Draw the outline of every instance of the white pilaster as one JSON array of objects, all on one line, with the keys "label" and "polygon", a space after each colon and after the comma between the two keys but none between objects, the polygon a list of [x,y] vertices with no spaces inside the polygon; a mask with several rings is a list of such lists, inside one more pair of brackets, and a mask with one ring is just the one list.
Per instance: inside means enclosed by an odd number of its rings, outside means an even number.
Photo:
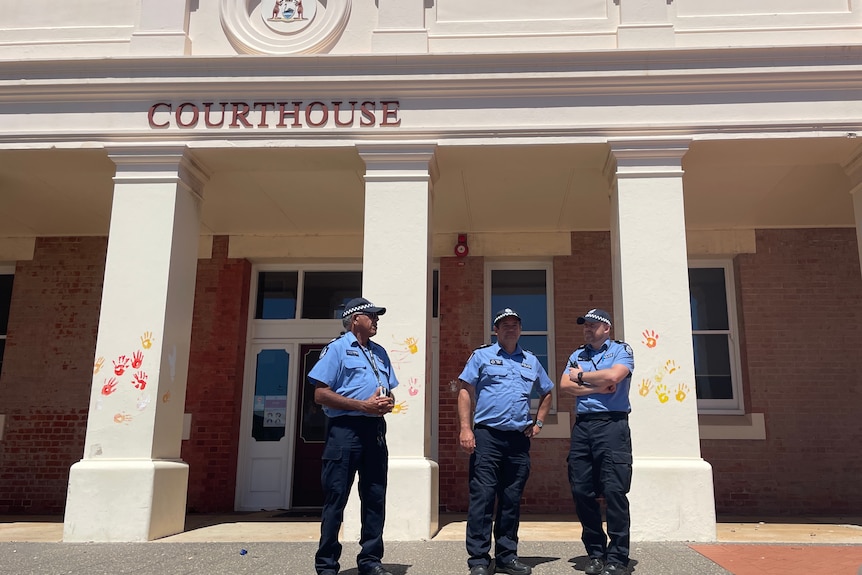
[{"label": "white pilaster", "polygon": [[842,165],[850,180],[850,192],[853,202],[855,218],[855,224],[857,235],[857,249],[859,253],[860,263],[862,267],[862,145],[855,150],[853,155]]},{"label": "white pilaster", "polygon": [[372,40],[372,51],[376,53],[428,53],[428,34],[425,25],[425,2],[421,0],[378,0],[378,27],[373,31]]},{"label": "white pilaster", "polygon": [[183,531],[184,525],[188,475],[188,466],[180,460],[180,454],[198,248],[200,194],[204,181],[203,171],[179,148],[116,150],[109,155],[117,165],[88,423],[83,459],[71,467],[65,516],[64,541],[147,541]]},{"label": "white pilaster", "polygon": [[669,20],[669,0],[622,0],[618,3],[620,7],[620,23],[618,27],[618,48],[646,48],[673,47],[675,42],[673,26]]},{"label": "white pilaster", "polygon": [[634,540],[673,540],[712,541],[716,535],[713,485],[711,466],[701,458],[697,415],[684,214],[682,157],[687,150],[688,141],[626,141],[612,143],[607,172],[612,176],[612,245],[614,264],[614,337],[627,341],[634,348],[635,364],[631,394],[632,410],[631,421],[635,462],[631,494],[632,536]]},{"label": "white pilaster", "polygon": [[190,6],[189,0],[140,0],[135,30],[132,35],[130,46],[130,53],[136,55],[187,55],[191,53],[191,42],[188,34],[189,30]]},{"label": "white pilaster", "polygon": [[[436,171],[434,145],[396,145],[361,146],[358,150],[366,165],[363,264],[363,296],[388,310],[381,320],[375,341],[387,349],[401,386],[395,390],[396,408],[387,418],[387,441],[390,453],[386,524],[384,538],[391,541],[428,540],[438,531],[439,476],[437,463],[430,459],[432,398],[431,379],[431,194],[432,176]],[[355,486],[345,514],[344,536],[351,541],[360,535],[359,502]]]}]

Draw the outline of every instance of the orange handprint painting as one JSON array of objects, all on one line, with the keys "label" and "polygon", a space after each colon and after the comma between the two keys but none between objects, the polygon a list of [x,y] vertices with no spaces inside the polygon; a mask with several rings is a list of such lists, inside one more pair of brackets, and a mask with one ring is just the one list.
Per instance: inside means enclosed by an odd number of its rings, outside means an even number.
[{"label": "orange handprint painting", "polygon": [[646,347],[651,349],[656,347],[659,336],[654,330],[644,330],[642,333],[643,338],[644,338],[642,342]]}]

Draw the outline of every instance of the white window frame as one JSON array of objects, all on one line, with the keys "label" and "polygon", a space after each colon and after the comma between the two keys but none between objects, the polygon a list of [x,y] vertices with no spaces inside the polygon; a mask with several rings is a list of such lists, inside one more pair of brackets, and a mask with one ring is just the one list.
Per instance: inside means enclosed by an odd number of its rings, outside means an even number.
[{"label": "white window frame", "polygon": [[[552,391],[551,414],[557,414],[557,382],[559,378],[551,371],[555,369],[555,359],[554,306],[553,295],[554,289],[553,262],[547,261],[486,261],[484,273],[484,316],[487,322],[485,330],[486,334],[485,343],[491,343],[494,334],[491,320],[492,314],[498,311],[492,309],[491,303],[492,287],[492,272],[496,270],[544,270],[546,279],[546,302],[547,332],[523,331],[521,335],[546,335],[548,339],[548,370],[548,375],[554,386]],[[538,406],[538,401],[534,399],[531,403],[531,413],[535,414]]]},{"label": "white window frame", "polygon": [[723,333],[728,336],[730,371],[733,397],[729,399],[697,399],[698,413],[704,415],[741,415],[745,413],[743,380],[741,366],[740,343],[736,295],[736,284],[733,269],[733,261],[726,259],[697,259],[688,261],[689,268],[721,268],[724,272],[726,300],[728,319],[728,330],[692,330],[692,335],[705,334],[718,334]]}]

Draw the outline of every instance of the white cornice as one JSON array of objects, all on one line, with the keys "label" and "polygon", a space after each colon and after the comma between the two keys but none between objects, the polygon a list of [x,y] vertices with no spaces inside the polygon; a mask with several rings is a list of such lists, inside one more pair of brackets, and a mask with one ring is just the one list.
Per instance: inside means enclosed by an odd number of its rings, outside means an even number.
[{"label": "white cornice", "polygon": [[355,56],[328,55],[279,57],[266,56],[36,60],[0,62],[0,101],[77,101],[101,96],[118,100],[165,95],[225,97],[253,92],[255,97],[289,97],[320,96],[321,92],[360,93],[385,89],[387,96],[457,96],[564,95],[630,93],[659,94],[727,93],[736,91],[827,90],[859,90],[862,85],[862,46],[800,48],[704,49],[524,54],[385,55]]}]

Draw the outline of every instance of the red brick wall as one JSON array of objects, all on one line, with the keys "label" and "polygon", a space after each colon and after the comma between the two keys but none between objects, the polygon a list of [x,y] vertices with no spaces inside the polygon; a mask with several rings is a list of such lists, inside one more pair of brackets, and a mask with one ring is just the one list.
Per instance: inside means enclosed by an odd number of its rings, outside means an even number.
[{"label": "red brick wall", "polygon": [[186,412],[192,414],[191,439],[183,442],[182,457],[190,466],[188,501],[189,510],[199,512],[228,512],[234,509],[245,348],[246,344],[251,266],[247,260],[228,259],[227,255],[228,241],[226,237],[214,237],[212,259],[198,261],[189,373],[186,400]]},{"label": "red brick wall", "polygon": [[457,383],[457,379],[472,351],[484,343],[489,319],[484,317],[484,259],[480,257],[441,258],[439,285],[440,351],[439,379],[440,385],[439,404],[439,448],[440,504],[444,510],[453,512],[466,511],[468,498],[466,489],[469,456],[459,448],[459,425],[457,413]]},{"label": "red brick wall", "polygon": [[83,451],[107,245],[107,238],[37,238],[33,260],[18,263],[14,280],[7,341],[0,384],[0,409],[6,416],[5,438],[0,444],[0,513],[61,513],[64,508],[70,466],[82,458]]},{"label": "red brick wall", "polygon": [[[0,513],[63,513],[70,467],[83,456],[107,244],[107,238],[42,238],[37,240],[33,260],[18,263],[14,280],[8,335],[0,384],[0,408],[6,416],[5,436],[0,445]],[[190,464],[189,506],[200,511],[229,511],[233,509],[239,429],[239,412],[246,333],[250,264],[244,260],[227,260],[227,238],[214,238],[213,259],[198,261],[190,368],[186,411],[193,414],[191,440],[183,443],[182,457]]]},{"label": "red brick wall", "polygon": [[766,441],[702,440],[703,457],[713,465],[717,512],[735,514],[818,514],[841,515],[856,513],[862,508],[862,489],[858,488],[862,470],[859,446],[862,442],[862,317],[862,285],[855,229],[811,229],[803,230],[758,230],[756,254],[738,255],[736,266],[744,333],[746,365],[747,411],[766,413]]}]

